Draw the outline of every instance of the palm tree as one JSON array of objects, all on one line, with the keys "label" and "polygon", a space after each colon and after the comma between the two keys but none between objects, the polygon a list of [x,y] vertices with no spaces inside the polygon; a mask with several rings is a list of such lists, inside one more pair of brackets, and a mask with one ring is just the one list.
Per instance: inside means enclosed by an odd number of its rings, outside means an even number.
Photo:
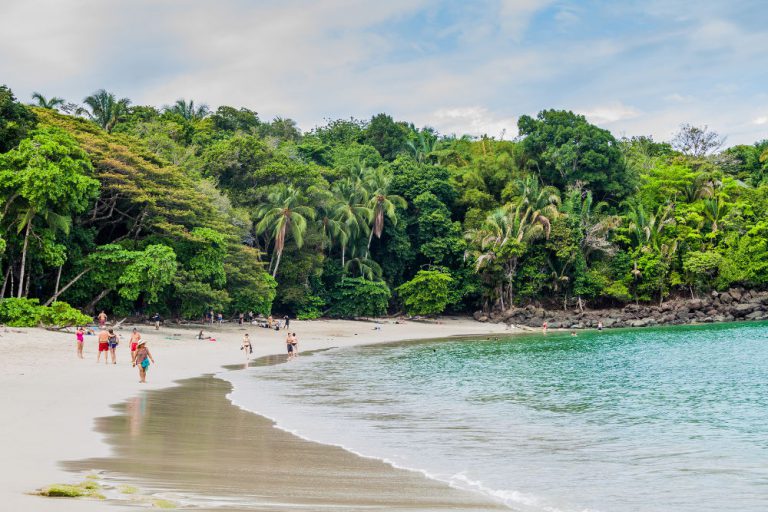
[{"label": "palm tree", "polygon": [[480,228],[468,231],[467,236],[473,248],[468,255],[474,258],[476,263],[475,267],[478,272],[487,269],[494,270],[494,265],[499,265],[503,277],[497,284],[497,294],[503,310],[505,306],[504,297],[511,303],[513,296],[512,282],[515,275],[519,258],[524,252],[524,244],[539,238],[549,236],[549,221],[541,215],[534,216],[532,211],[522,204],[508,204],[491,213]]},{"label": "palm tree", "polygon": [[712,233],[716,233],[719,228],[719,224],[726,216],[729,211],[728,205],[723,201],[719,195],[714,197],[703,199],[704,208],[703,212],[705,217],[710,223]]},{"label": "palm tree", "polygon": [[660,246],[661,236],[665,227],[675,222],[673,214],[674,208],[674,204],[669,204],[665,206],[660,206],[656,213],[651,215],[647,214],[642,204],[632,204],[629,208],[627,215],[629,222],[628,228],[632,233],[638,246],[647,250],[651,248],[658,250],[664,249],[663,244]]},{"label": "palm tree", "polygon": [[267,203],[257,210],[257,216],[260,220],[256,227],[257,234],[268,232],[268,236],[274,240],[274,247],[273,258],[277,257],[271,276],[276,277],[281,257],[287,238],[291,236],[299,249],[303,244],[303,237],[307,228],[307,219],[315,219],[315,210],[305,205],[305,199],[301,192],[291,186],[286,186],[281,184],[274,188],[267,196]]},{"label": "palm tree", "polygon": [[383,231],[385,216],[396,226],[397,222],[396,207],[407,208],[407,202],[401,196],[388,193],[392,178],[380,169],[372,169],[367,174],[365,181],[365,185],[369,194],[368,206],[373,211],[373,217],[370,234],[367,247],[366,258],[370,250],[370,246],[373,236],[380,238]]},{"label": "palm tree", "polygon": [[610,256],[616,253],[616,248],[609,240],[610,232],[616,229],[620,224],[622,219],[618,216],[604,214],[609,205],[602,201],[595,204],[591,191],[583,191],[579,188],[571,189],[563,206],[564,213],[578,222],[578,228],[581,234],[580,248],[585,261],[589,261],[590,257],[593,253],[602,253]]},{"label": "palm tree", "polygon": [[341,265],[345,268],[345,259],[348,242],[354,243],[369,234],[369,225],[373,219],[373,210],[365,204],[368,199],[367,192],[359,180],[352,178],[347,178],[334,183],[332,190],[337,200],[332,216],[342,227],[345,236],[341,244],[342,254]]},{"label": "palm tree", "polygon": [[42,94],[38,92],[34,92],[31,97],[36,101],[36,105],[43,108],[50,109],[54,109],[65,104],[65,99],[58,97],[53,97],[49,99],[45,98]]},{"label": "palm tree", "polygon": [[178,99],[173,106],[164,106],[163,108],[164,112],[168,112],[177,114],[189,121],[202,119],[211,113],[208,105],[202,104],[197,107],[192,99],[188,102],[184,99]]},{"label": "palm tree", "polygon": [[417,140],[408,140],[406,143],[406,147],[416,161],[421,163],[426,162],[432,159],[432,154],[436,147],[438,139],[434,132],[430,129],[426,128],[425,129],[417,132]]},{"label": "palm tree", "polygon": [[84,99],[84,103],[90,108],[90,111],[85,111],[89,118],[95,122],[109,133],[119,121],[122,117],[128,113],[128,108],[131,102],[128,98],[117,99],[113,93],[109,93],[102,88]]}]

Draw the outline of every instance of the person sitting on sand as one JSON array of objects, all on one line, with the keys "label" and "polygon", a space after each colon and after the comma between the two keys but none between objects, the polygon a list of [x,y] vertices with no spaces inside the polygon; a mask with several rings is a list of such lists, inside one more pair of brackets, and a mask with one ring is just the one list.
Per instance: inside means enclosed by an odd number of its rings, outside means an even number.
[{"label": "person sitting on sand", "polygon": [[77,350],[77,354],[80,359],[83,359],[83,352],[84,338],[85,332],[82,327],[78,327],[76,332]]},{"label": "person sitting on sand", "polygon": [[141,336],[137,329],[138,328],[134,328],[131,335],[129,342],[130,342],[130,346],[131,358],[133,359],[136,350],[138,346],[138,342],[141,340]]},{"label": "person sitting on sand", "polygon": [[241,345],[241,350],[243,350],[244,351],[246,356],[246,360],[249,360],[249,355],[253,352],[252,350],[252,346],[249,338],[249,334],[245,332]]},{"label": "person sitting on sand", "polygon": [[138,363],[139,369],[140,383],[146,383],[146,374],[149,367],[150,363],[154,364],[155,362],[144,340],[140,340],[138,344],[137,350],[133,359],[132,363],[135,368]]},{"label": "person sitting on sand", "polygon": [[105,357],[105,364],[108,363],[109,339],[109,333],[105,330],[102,329],[98,335],[98,348],[97,363],[99,363],[102,352],[104,353]]},{"label": "person sitting on sand", "polygon": [[108,318],[103,309],[98,316],[97,319],[98,319],[99,327],[102,329],[104,329],[106,322]]},{"label": "person sitting on sand", "polygon": [[119,337],[112,329],[108,329],[108,340],[109,352],[111,355],[113,364],[116,364],[116,349],[119,343]]}]

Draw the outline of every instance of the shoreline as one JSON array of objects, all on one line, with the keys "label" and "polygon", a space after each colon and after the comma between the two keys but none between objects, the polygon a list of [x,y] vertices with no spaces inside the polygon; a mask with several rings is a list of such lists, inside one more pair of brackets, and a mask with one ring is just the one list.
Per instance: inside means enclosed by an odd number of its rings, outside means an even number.
[{"label": "shoreline", "polygon": [[[60,462],[107,456],[111,452],[102,435],[93,433],[94,419],[115,414],[112,406],[142,395],[141,391],[177,387],[180,380],[217,372],[227,365],[241,365],[245,362],[239,349],[242,333],[250,331],[253,344],[253,358],[284,353],[284,331],[278,332],[251,326],[230,325],[209,329],[205,332],[217,338],[217,342],[197,341],[193,329],[172,327],[155,331],[149,326],[138,326],[157,362],[150,370],[147,384],[139,385],[137,371],[130,365],[127,338],[133,325],[123,325],[118,332],[122,337],[116,365],[96,364],[95,336],[86,336],[83,361],[76,358],[74,334],[35,329],[6,328],[0,332],[0,347],[5,355],[6,370],[0,377],[4,392],[0,402],[6,420],[2,423],[0,447],[5,455],[2,468],[3,485],[0,489],[0,499],[9,506],[40,511],[82,511],[103,509],[103,503],[85,500],[52,500],[28,494],[41,487],[55,483],[72,483],[73,475],[63,469]],[[302,352],[324,348],[465,336],[508,335],[527,332],[521,329],[506,329],[504,325],[484,324],[469,319],[443,319],[441,323],[408,322],[399,324],[383,323],[382,330],[373,330],[373,323],[337,320],[293,321],[290,329],[298,333]]]}]

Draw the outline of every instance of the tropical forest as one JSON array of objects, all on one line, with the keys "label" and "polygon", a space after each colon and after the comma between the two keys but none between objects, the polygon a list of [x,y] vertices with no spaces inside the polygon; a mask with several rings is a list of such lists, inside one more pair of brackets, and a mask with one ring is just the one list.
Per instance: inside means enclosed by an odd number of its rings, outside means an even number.
[{"label": "tropical forest", "polygon": [[1,86],[0,97],[0,321],[56,314],[75,316],[105,310],[116,315],[198,319],[211,309],[233,316],[243,312],[287,314],[301,319],[370,317],[400,314],[419,316],[499,311],[529,305],[563,309],[620,307],[626,304],[658,304],[675,297],[694,299],[733,288],[768,289],[768,140],[728,147],[726,139],[707,127],[684,124],[666,141],[639,136],[620,138],[571,111],[544,110],[519,117],[517,137],[446,135],[382,113],[367,119],[333,119],[305,131],[289,118],[262,119],[256,111],[236,106],[209,107],[184,98],[165,106],[139,105],[101,89],[77,103],[36,93],[30,98],[17,98],[9,87]]}]

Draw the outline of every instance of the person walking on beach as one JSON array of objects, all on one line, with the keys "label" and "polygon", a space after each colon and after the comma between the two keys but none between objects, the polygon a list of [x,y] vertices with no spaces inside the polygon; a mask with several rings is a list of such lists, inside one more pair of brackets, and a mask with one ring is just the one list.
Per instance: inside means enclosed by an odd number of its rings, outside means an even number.
[{"label": "person walking on beach", "polygon": [[250,354],[252,354],[252,347],[251,342],[249,338],[249,334],[245,332],[242,342],[241,346],[241,350],[245,351],[246,360],[250,360],[249,359]]},{"label": "person walking on beach", "polygon": [[288,356],[288,359],[292,359],[294,356],[293,350],[294,352],[293,338],[292,334],[289,332],[286,339],[286,344]]},{"label": "person walking on beach", "polygon": [[141,336],[139,332],[134,328],[131,335],[130,340],[130,345],[131,359],[133,360],[136,351],[138,346],[139,341],[141,340]]},{"label": "person walking on beach", "polygon": [[113,364],[116,364],[116,349],[119,343],[119,336],[115,333],[114,333],[113,329],[108,329],[108,342],[109,352],[111,355]]},{"label": "person walking on beach", "polygon": [[270,330],[273,326],[274,321],[272,315],[269,315],[267,319],[267,325]]},{"label": "person walking on beach", "polygon": [[241,327],[244,323],[244,321],[245,315],[241,312],[240,314],[239,312],[238,322]]},{"label": "person walking on beach", "polygon": [[158,311],[152,316],[151,320],[154,324],[155,326],[155,330],[159,330],[162,319]]},{"label": "person walking on beach", "polygon": [[85,332],[82,327],[78,327],[76,332],[77,348],[77,354],[80,359],[83,359],[83,352],[84,338]]},{"label": "person walking on beach", "polygon": [[286,314],[284,317],[284,328],[288,329],[289,328],[289,324],[290,320],[289,316]]},{"label": "person walking on beach", "polygon": [[211,325],[215,324],[214,323],[215,318],[215,314],[212,308],[209,313],[209,317]]},{"label": "person walking on beach", "polygon": [[100,362],[100,358],[103,351],[105,357],[105,364],[108,363],[109,337],[109,333],[102,328],[98,335],[98,348],[97,363]]},{"label": "person walking on beach", "polygon": [[97,319],[98,319],[99,327],[102,329],[104,329],[108,318],[103,309],[98,316]]},{"label": "person walking on beach", "polygon": [[298,341],[295,331],[292,335],[292,343],[291,341],[294,356],[295,358],[298,354]]},{"label": "person walking on beach", "polygon": [[140,340],[138,344],[137,350],[132,362],[133,367],[139,366],[140,383],[146,383],[146,374],[149,367],[150,363],[154,364],[155,362],[144,340]]},{"label": "person walking on beach", "polygon": [[547,333],[548,325],[548,324],[545,320],[542,324],[542,333],[545,334]]},{"label": "person walking on beach", "polygon": [[219,311],[217,318],[219,326],[222,326],[223,320],[223,314],[220,312]]}]

